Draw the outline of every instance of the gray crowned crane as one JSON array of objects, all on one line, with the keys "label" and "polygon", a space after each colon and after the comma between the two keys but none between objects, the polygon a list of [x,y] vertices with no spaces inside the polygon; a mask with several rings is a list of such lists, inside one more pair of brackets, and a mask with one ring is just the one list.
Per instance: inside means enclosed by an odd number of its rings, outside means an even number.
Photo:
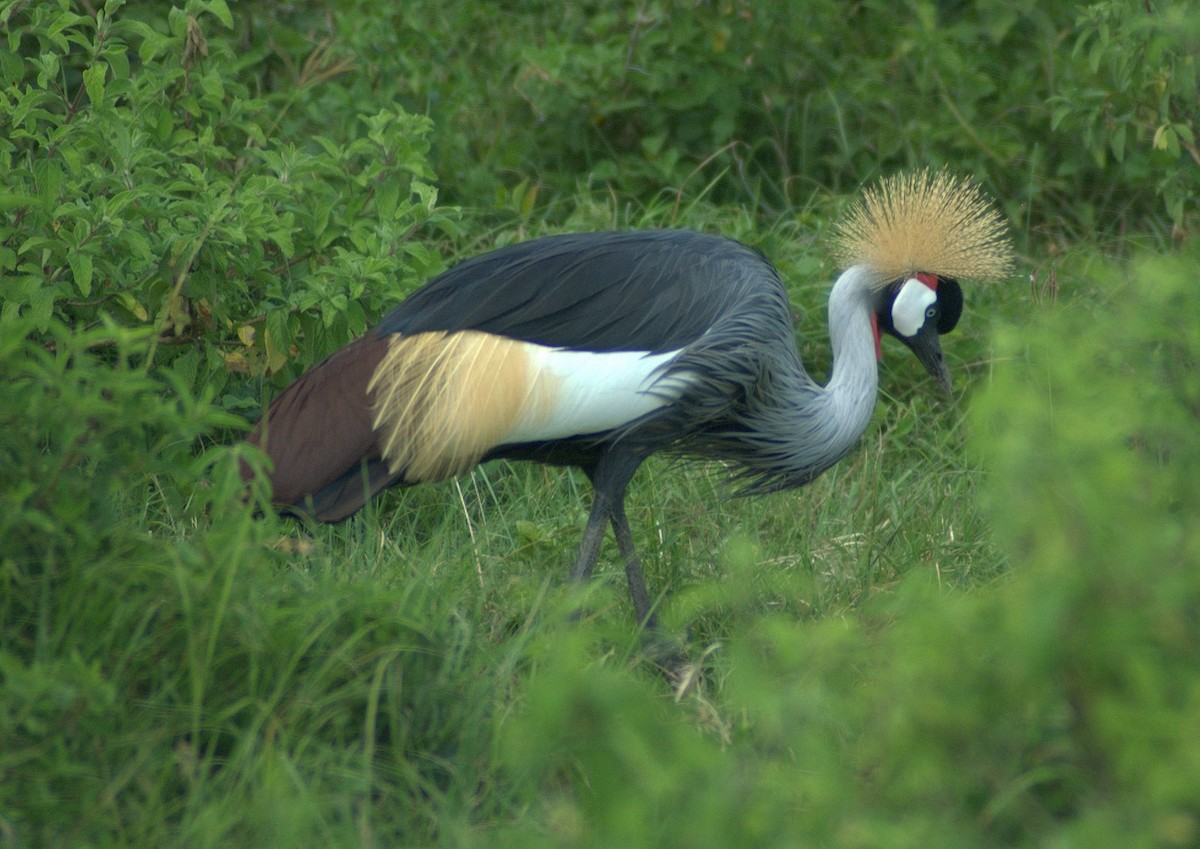
[{"label": "gray crowned crane", "polygon": [[1008,272],[1011,252],[1000,215],[971,180],[925,171],[889,178],[865,192],[836,231],[837,256],[844,269],[832,288],[828,305],[833,361],[829,382],[822,386],[806,372],[796,350],[787,294],[777,271],[761,253],[728,238],[676,230],[609,232],[544,237],[475,256],[434,278],[393,309],[373,330],[313,367],[279,396],[247,439],[268,454],[274,504],[325,523],[344,520],[385,487],[432,482],[461,475],[485,460],[504,458],[580,467],[594,485],[594,499],[571,576],[578,582],[590,578],[608,525],[612,526],[639,622],[653,627],[653,611],[623,506],[626,488],[640,464],[654,452],[721,461],[732,466],[744,493],[763,493],[803,486],[850,452],[870,421],[876,400],[881,333],[899,338],[947,391],[951,382],[938,339],[958,322],[963,302],[957,278],[993,279]]}]

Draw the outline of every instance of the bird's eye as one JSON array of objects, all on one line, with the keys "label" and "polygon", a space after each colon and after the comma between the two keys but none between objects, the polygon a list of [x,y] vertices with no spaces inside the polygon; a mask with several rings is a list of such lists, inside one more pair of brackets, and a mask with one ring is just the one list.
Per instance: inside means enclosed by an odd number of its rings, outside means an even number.
[{"label": "bird's eye", "polygon": [[936,314],[937,310],[935,306],[930,306],[926,311],[925,315],[927,319],[933,318]]}]

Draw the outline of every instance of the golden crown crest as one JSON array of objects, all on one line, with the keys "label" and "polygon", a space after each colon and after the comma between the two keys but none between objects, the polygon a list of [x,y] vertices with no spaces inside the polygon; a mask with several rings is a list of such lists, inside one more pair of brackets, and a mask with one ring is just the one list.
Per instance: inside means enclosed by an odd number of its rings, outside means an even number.
[{"label": "golden crown crest", "polygon": [[834,254],[843,266],[862,265],[869,270],[876,288],[919,272],[954,278],[969,278],[984,281],[1002,279],[1012,270],[1013,252],[1003,217],[973,179],[926,170],[889,177],[864,191],[834,231]]}]

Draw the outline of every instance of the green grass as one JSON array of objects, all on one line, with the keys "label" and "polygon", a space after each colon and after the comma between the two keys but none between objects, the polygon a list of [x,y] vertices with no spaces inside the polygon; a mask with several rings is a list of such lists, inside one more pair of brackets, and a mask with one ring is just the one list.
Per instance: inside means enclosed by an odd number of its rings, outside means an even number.
[{"label": "green grass", "polygon": [[[729,650],[763,617],[815,624],[845,620],[913,574],[927,575],[949,592],[987,582],[1004,569],[972,496],[979,476],[963,464],[960,404],[941,398],[900,350],[888,350],[887,395],[859,451],[807,489],[760,498],[731,498],[720,469],[651,460],[636,479],[627,499],[635,538],[664,622],[685,640],[699,671],[679,694],[641,659],[642,646],[611,539],[591,587],[571,587],[566,579],[586,516],[591,488],[580,474],[525,464],[491,463],[459,481],[389,493],[342,526],[312,527],[271,517],[254,520],[238,507],[232,484],[212,485],[198,504],[172,497],[168,488],[144,498],[134,491],[117,519],[84,502],[79,520],[113,522],[114,540],[83,561],[75,539],[37,576],[19,557],[8,560],[9,589],[25,602],[10,609],[0,653],[6,689],[0,836],[12,845],[487,845],[512,830],[528,841],[527,825],[556,843],[579,775],[571,765],[553,781],[564,798],[546,809],[512,764],[556,755],[506,754],[511,727],[526,728],[529,700],[544,697],[544,676],[596,674],[625,694],[645,722],[692,728],[708,757],[757,745],[756,724],[727,702],[724,680],[737,669]],[[795,288],[806,316],[805,350],[818,374],[829,368],[823,325],[825,270],[801,242],[779,259],[806,272]],[[968,318],[955,355],[982,348],[981,323]],[[725,214],[679,223],[722,230]],[[767,233],[763,241],[780,248],[787,233]],[[607,707],[621,724],[620,700]]]},{"label": "green grass", "polygon": [[[1029,0],[917,5],[897,31],[894,3],[795,2],[774,18],[748,2],[585,5],[434,3],[273,4],[0,2],[0,278],[0,847],[884,847],[1190,847],[1200,842],[1200,579],[1196,245],[1194,16],[1180,0],[1054,6]],[[1008,285],[966,289],[966,315],[944,345],[958,393],[945,399],[900,345],[887,344],[876,416],[856,452],[806,489],[754,499],[730,498],[719,469],[649,461],[629,490],[629,518],[663,622],[684,641],[695,666],[680,688],[647,664],[612,542],[587,588],[567,582],[591,495],[578,472],[493,463],[458,481],[389,493],[340,527],[310,527],[245,507],[235,445],[242,417],[449,261],[547,232],[671,226],[725,233],[762,248],[789,281],[804,361],[818,377],[827,374],[828,228],[854,188],[877,173],[940,164],[980,176],[1013,223],[1024,256]]]},{"label": "green grass", "polygon": [[[844,846],[1104,844],[1119,814],[1160,845],[1187,845],[1198,830],[1186,728],[1195,717],[1196,667],[1185,649],[1193,635],[1194,537],[1181,522],[1193,497],[1169,458],[1195,455],[1168,393],[1140,413],[1120,391],[1090,391],[1093,381],[1123,378],[1092,373],[1108,341],[1190,408],[1195,346],[1161,350],[1168,333],[1129,291],[1189,310],[1176,268],[1108,272],[1090,263],[1060,304],[1032,300],[1020,284],[970,295],[961,331],[944,341],[960,382],[957,399],[944,398],[898,346],[889,346],[877,414],[856,452],[806,489],[759,498],[730,498],[719,469],[651,460],[637,477],[627,499],[635,538],[664,623],[685,641],[694,667],[679,688],[646,663],[612,542],[587,588],[566,581],[591,496],[581,474],[526,464],[491,463],[459,481],[391,492],[346,523],[329,528],[252,515],[241,504],[234,456],[219,446],[189,467],[187,438],[146,445],[144,434],[202,431],[213,413],[172,400],[153,383],[120,383],[84,337],[63,336],[45,368],[9,359],[5,458],[18,476],[46,486],[9,492],[3,576],[0,840],[11,846]],[[1080,426],[1107,395],[1121,399],[1139,445],[1159,445],[1158,453],[1120,451],[1121,441]],[[803,350],[819,374],[824,368],[821,288],[805,276],[795,295],[808,316]],[[91,438],[19,453],[22,420],[37,431],[62,418],[87,420]],[[1135,506],[1147,536],[1130,530],[1115,553],[1082,544]],[[55,403],[39,402],[58,374],[77,375]],[[1056,481],[1093,495],[1099,507],[1061,496]],[[1142,731],[1119,730],[1131,710],[1153,718]],[[802,244],[781,256],[784,267],[804,266]],[[1047,441],[1042,429],[1062,419],[1074,428]],[[1095,463],[1098,436],[1119,465]],[[1123,475],[1143,476],[1135,488],[1107,489]],[[1066,333],[1079,364],[1054,345]]]}]

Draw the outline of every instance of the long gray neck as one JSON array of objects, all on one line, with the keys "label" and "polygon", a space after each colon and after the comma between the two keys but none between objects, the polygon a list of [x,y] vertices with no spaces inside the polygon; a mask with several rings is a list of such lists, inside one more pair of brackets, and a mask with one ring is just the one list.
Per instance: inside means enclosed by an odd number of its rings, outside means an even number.
[{"label": "long gray neck", "polygon": [[832,372],[826,386],[818,386],[800,370],[795,374],[799,382],[789,395],[791,408],[786,413],[790,437],[779,458],[781,468],[767,488],[802,485],[834,465],[852,449],[870,422],[875,404],[878,384],[876,349],[872,318],[872,292],[864,269],[852,266],[838,278],[829,297],[829,327],[833,356]]},{"label": "long gray neck", "polygon": [[[698,456],[726,459],[742,468],[743,492],[766,492],[803,485],[834,465],[852,449],[871,420],[878,384],[875,338],[872,325],[873,297],[865,269],[851,267],[838,278],[829,297],[829,325],[833,356],[832,374],[826,386],[819,385],[807,374],[794,350],[788,357],[777,351],[773,369],[762,379],[767,387],[737,414],[735,427],[707,432],[687,447]],[[781,320],[785,333],[791,334],[784,309]]]},{"label": "long gray neck", "polygon": [[865,270],[856,266],[845,271],[836,282],[829,297],[829,328],[833,357],[832,373],[818,402],[824,405],[824,413],[816,418],[828,426],[828,437],[836,443],[843,444],[846,451],[855,443],[870,422],[876,400],[878,384],[878,365],[872,317],[873,313],[872,292]]}]

